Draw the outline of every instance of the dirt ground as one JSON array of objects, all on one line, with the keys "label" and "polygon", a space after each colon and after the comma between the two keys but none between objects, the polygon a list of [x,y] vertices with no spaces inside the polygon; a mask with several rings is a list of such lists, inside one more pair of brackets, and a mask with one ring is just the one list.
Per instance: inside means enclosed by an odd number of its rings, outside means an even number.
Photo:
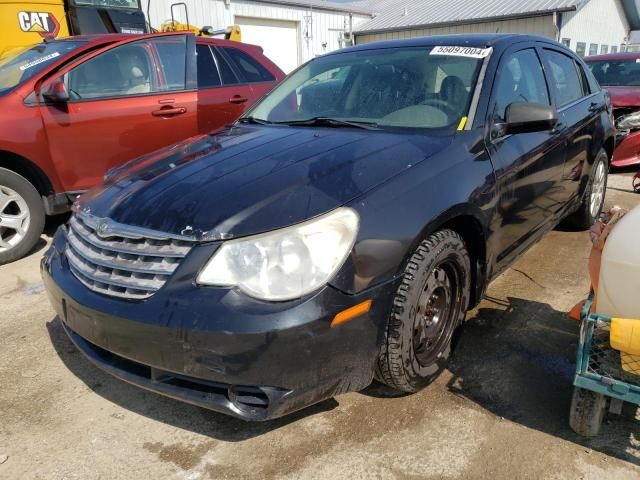
[{"label": "dirt ground", "polygon": [[[587,293],[586,262],[589,250],[588,233],[552,231],[543,241],[493,283],[480,308],[470,313],[449,370],[427,389],[410,397],[384,398],[376,386],[359,393],[346,394],[275,422],[251,424],[149,393],[109,377],[89,364],[71,345],[47,301],[37,266],[46,243],[43,239],[38,251],[17,263],[0,267],[0,479],[162,479],[285,478],[512,479],[640,479],[640,418],[634,408],[626,408],[621,416],[608,420],[598,438],[588,441],[579,438],[567,427],[578,326],[564,314]],[[611,176],[607,205],[636,206],[640,197],[630,192],[630,173]]]}]

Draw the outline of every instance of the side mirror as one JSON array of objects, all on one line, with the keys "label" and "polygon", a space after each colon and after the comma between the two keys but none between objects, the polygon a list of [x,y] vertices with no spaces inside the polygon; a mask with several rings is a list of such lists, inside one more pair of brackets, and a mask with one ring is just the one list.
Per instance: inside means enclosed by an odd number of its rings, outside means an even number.
[{"label": "side mirror", "polygon": [[70,97],[65,84],[62,80],[58,79],[51,83],[45,92],[42,93],[43,98],[49,102],[54,103],[65,103],[69,101]]},{"label": "side mirror", "polygon": [[507,107],[506,114],[506,123],[503,124],[504,134],[513,134],[537,132],[550,130],[554,128],[558,122],[558,114],[554,107],[540,104],[523,102],[514,102]]}]

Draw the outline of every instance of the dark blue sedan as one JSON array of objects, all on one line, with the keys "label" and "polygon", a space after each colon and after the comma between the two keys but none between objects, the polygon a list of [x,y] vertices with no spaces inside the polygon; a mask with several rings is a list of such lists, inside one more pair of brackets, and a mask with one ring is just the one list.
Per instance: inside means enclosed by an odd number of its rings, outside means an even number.
[{"label": "dark blue sedan", "polygon": [[281,416],[337,394],[366,388],[374,378],[397,390],[412,393],[426,386],[446,367],[455,330],[463,323],[466,311],[478,304],[489,282],[562,220],[581,228],[588,227],[601,212],[614,139],[610,102],[580,58],[558,43],[535,37],[508,35],[427,37],[358,46],[315,59],[296,70],[233,125],[134,161],[108,174],[105,184],[82,196],[68,225],[59,230],[41,265],[49,296],[72,341],[92,362],[119,378],[165,395],[251,421]]}]

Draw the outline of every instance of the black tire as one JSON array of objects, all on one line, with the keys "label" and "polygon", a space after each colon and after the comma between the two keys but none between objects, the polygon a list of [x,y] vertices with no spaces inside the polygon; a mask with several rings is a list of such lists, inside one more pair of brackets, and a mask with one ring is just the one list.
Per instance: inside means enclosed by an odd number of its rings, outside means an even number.
[{"label": "black tire", "polygon": [[422,389],[438,376],[447,365],[451,352],[452,338],[457,327],[463,322],[469,302],[471,270],[470,258],[464,240],[453,230],[442,230],[431,235],[419,245],[407,263],[402,282],[395,295],[386,333],[377,363],[376,379],[396,390],[411,393]]},{"label": "black tire", "polygon": [[21,258],[31,251],[39,239],[43,231],[45,222],[45,215],[43,203],[39,194],[32,184],[23,177],[10,170],[0,168],[0,198],[2,198],[4,187],[5,193],[10,190],[17,193],[24,205],[20,208],[19,203],[13,201],[7,205],[0,205],[0,214],[15,214],[21,212],[23,207],[27,209],[29,218],[24,233],[19,240],[14,229],[2,225],[2,219],[0,215],[0,266]]},{"label": "black tire", "polygon": [[[608,156],[605,150],[601,149],[594,162],[592,169],[582,201],[578,210],[573,213],[565,219],[564,224],[573,229],[580,230],[584,230],[588,229],[597,221],[604,204],[608,179],[609,161]],[[602,197],[599,203],[599,207],[595,213],[592,211],[591,204],[592,197],[594,193],[594,181],[599,172],[601,167],[604,176],[603,185],[597,187],[603,189]]]},{"label": "black tire", "polygon": [[574,387],[570,413],[570,426],[577,434],[586,437],[593,437],[598,434],[605,415],[607,404],[607,398],[602,394],[598,393],[578,387]]}]

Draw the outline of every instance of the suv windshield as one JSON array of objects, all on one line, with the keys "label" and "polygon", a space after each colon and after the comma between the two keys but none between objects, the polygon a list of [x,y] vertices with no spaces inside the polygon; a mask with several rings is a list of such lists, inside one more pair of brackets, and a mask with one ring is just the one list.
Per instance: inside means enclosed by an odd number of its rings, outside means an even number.
[{"label": "suv windshield", "polygon": [[346,122],[359,123],[365,126],[433,129],[457,126],[468,111],[482,61],[490,53],[490,49],[447,47],[408,47],[358,51],[330,55],[315,59],[294,72],[248,113],[246,119],[257,122],[284,123],[331,126],[349,126]]},{"label": "suv windshield", "polygon": [[0,58],[0,95],[4,94],[18,85],[32,77],[41,71],[51,63],[85,43],[81,41],[54,41],[56,42],[42,43],[31,46],[14,49],[4,53]]},{"label": "suv windshield", "polygon": [[640,59],[635,58],[612,60],[586,60],[587,64],[598,81],[601,86],[640,86]]}]

